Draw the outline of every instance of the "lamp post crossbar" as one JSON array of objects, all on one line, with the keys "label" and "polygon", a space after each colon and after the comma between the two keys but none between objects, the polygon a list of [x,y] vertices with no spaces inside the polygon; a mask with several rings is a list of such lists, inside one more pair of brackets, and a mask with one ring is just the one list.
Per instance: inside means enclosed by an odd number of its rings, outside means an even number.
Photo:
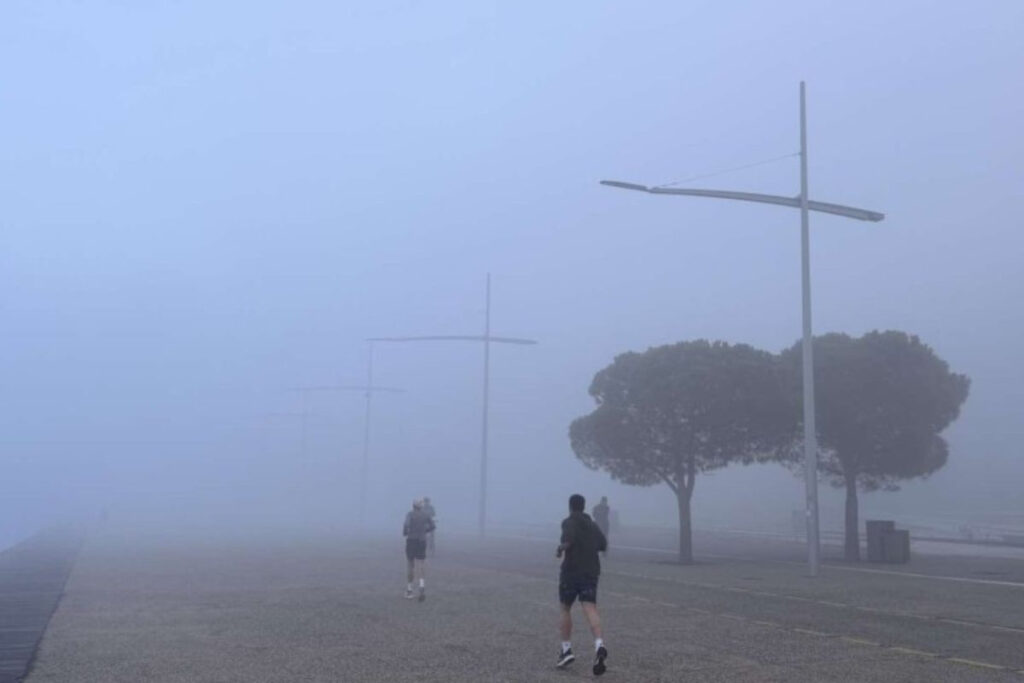
[{"label": "lamp post crossbar", "polygon": [[[791,197],[756,193],[708,189],[666,188],[612,180],[603,180],[599,183],[606,186],[661,195],[678,195],[736,200],[779,205],[798,209],[802,207],[801,196]],[[831,214],[864,221],[879,222],[886,217],[882,213],[833,203],[807,200],[807,210]]]},{"label": "lamp post crossbar", "polygon": [[370,338],[369,341],[386,342],[442,341],[467,341],[504,343],[524,345],[534,345],[539,343],[535,340],[520,338],[495,336],[491,335],[430,335],[426,336],[392,337],[378,337]]},{"label": "lamp post crossbar", "polygon": [[297,388],[296,390],[302,391],[319,392],[362,392],[371,391],[377,393],[381,392],[394,393],[405,393],[404,389],[380,386],[356,385],[338,385],[336,386],[318,386]]}]

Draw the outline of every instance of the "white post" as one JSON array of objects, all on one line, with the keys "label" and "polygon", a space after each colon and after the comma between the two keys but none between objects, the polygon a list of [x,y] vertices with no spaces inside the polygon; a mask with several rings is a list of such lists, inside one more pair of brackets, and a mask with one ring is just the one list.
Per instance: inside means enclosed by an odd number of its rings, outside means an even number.
[{"label": "white post", "polygon": [[814,386],[814,373],[812,339],[809,230],[807,151],[805,85],[803,80],[800,85],[801,191],[800,195],[801,213],[803,338],[802,344],[803,358],[803,404],[805,475],[808,564],[809,573],[813,577],[819,574],[819,537],[817,487],[817,449]]},{"label": "white post", "polygon": [[300,439],[300,457],[304,465],[306,460],[308,433],[308,391],[302,390],[301,396]]},{"label": "white post", "polygon": [[365,526],[366,501],[368,480],[368,465],[371,419],[371,409],[373,389],[373,361],[374,343],[370,340],[368,355],[367,380],[365,399],[365,414],[362,457],[360,479],[360,525]]},{"label": "white post", "polygon": [[489,383],[490,323],[491,289],[490,274],[487,273],[484,345],[483,407],[480,482],[479,523],[479,533],[481,537],[485,535],[486,514],[487,476],[488,442]]}]

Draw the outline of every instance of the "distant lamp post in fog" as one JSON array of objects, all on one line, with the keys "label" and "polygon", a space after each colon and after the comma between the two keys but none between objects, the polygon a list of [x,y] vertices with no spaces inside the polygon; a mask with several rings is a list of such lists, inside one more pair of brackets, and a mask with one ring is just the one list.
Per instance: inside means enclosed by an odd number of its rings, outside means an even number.
[{"label": "distant lamp post in fog", "polygon": [[491,308],[491,279],[488,273],[486,281],[486,301],[484,335],[439,335],[396,337],[376,337],[368,340],[372,342],[396,342],[463,341],[482,342],[484,347],[483,390],[482,428],[478,522],[480,536],[485,535],[486,519],[488,444],[489,391],[490,355],[490,344],[497,343],[524,345],[534,345],[539,342],[530,339],[492,336],[490,330]]},{"label": "distant lamp post in fog", "polygon": [[732,191],[649,186],[625,182],[602,180],[603,185],[658,195],[677,195],[716,198],[772,204],[801,209],[801,244],[803,391],[804,442],[807,541],[809,574],[818,576],[820,551],[817,488],[817,446],[814,395],[809,238],[809,211],[816,211],[864,221],[878,222],[884,219],[884,214],[847,206],[809,200],[808,189],[805,90],[805,83],[800,83],[800,193],[795,197],[791,197]]},{"label": "distant lamp post in fog", "polygon": [[373,367],[374,345],[370,339],[368,355],[367,374],[367,381],[365,385],[312,386],[296,388],[297,391],[306,392],[362,392],[365,397],[365,408],[360,480],[359,520],[361,525],[365,524],[366,504],[368,485],[368,471],[369,449],[371,430],[371,416],[372,398],[375,393],[403,393],[404,389],[374,385],[373,379]]}]

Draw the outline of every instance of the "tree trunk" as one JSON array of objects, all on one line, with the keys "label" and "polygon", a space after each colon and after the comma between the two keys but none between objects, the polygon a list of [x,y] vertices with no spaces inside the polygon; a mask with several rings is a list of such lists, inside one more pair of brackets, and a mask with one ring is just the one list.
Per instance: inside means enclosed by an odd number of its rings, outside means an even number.
[{"label": "tree trunk", "polygon": [[690,504],[692,492],[687,490],[682,486],[677,493],[677,497],[679,520],[679,562],[683,564],[693,564],[692,541],[691,514]]},{"label": "tree trunk", "polygon": [[857,490],[856,485],[856,475],[845,475],[846,490],[845,513],[845,533],[844,556],[846,561],[860,561],[860,555]]}]

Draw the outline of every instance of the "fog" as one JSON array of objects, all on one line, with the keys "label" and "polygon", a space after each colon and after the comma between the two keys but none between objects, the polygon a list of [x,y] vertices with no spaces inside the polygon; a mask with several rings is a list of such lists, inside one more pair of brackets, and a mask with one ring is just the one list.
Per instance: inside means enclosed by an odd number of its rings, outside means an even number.
[{"label": "fog", "polygon": [[[169,532],[216,528],[283,532],[357,527],[365,400],[358,391],[300,394],[293,387],[365,383],[368,336],[483,334],[486,273],[492,273],[492,333],[539,340],[537,346],[492,346],[488,523],[548,524],[562,517],[567,494],[607,495],[625,524],[673,525],[677,511],[668,487],[628,488],[582,466],[568,446],[568,423],[591,409],[589,380],[619,353],[696,337],[748,343],[775,352],[793,344],[800,334],[799,214],[780,207],[625,192],[597,185],[603,177],[655,184],[695,178],[684,185],[798,195],[799,146],[798,83],[808,82],[810,197],[885,212],[877,225],[815,214],[811,218],[815,332],[901,329],[919,336],[972,382],[970,399],[949,432],[950,463],[929,479],[861,498],[866,519],[872,512],[923,518],[1023,513],[1020,407],[1024,401],[1021,235],[1024,5],[927,3],[429,3],[16,2],[0,9],[0,434],[0,547],[63,518],[122,520]],[[479,343],[377,344],[374,382],[405,391],[373,396],[366,524],[396,536],[411,499],[431,495],[442,528],[475,529],[484,351]],[[693,502],[696,524],[753,528],[787,520],[802,504],[802,482],[779,466],[733,467],[698,480]],[[822,524],[838,526],[843,499],[822,484]]]}]

